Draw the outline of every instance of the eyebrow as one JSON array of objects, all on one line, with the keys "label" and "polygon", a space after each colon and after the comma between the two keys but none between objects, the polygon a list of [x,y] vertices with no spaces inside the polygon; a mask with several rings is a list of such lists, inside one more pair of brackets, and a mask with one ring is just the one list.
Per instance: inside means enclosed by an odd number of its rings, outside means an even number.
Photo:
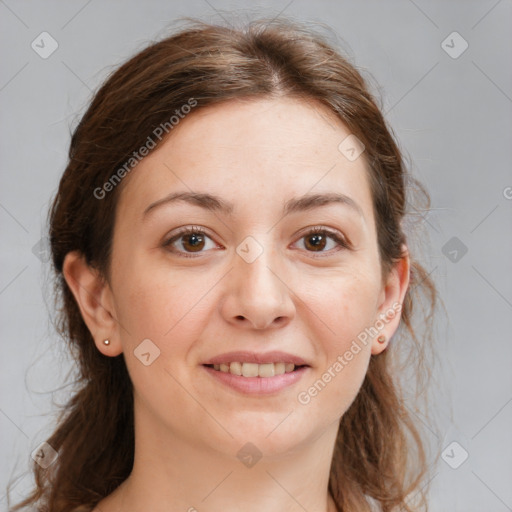
[{"label": "eyebrow", "polygon": [[[143,217],[156,208],[163,205],[182,201],[202,208],[209,211],[223,213],[229,216],[234,212],[234,205],[217,196],[212,195],[208,193],[188,192],[176,192],[168,195],[152,203],[144,210]],[[283,216],[293,213],[310,210],[315,208],[332,204],[340,204],[348,207],[357,213],[364,219],[364,215],[361,207],[350,197],[344,194],[338,193],[327,193],[323,194],[312,194],[288,200],[283,207]]]}]

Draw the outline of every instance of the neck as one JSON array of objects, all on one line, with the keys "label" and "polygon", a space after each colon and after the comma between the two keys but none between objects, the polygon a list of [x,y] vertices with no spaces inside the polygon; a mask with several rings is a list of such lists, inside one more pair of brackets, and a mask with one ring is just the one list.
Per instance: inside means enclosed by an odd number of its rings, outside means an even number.
[{"label": "neck", "polygon": [[[246,449],[249,456],[241,460],[236,456],[237,450],[218,448],[184,439],[158,424],[147,425],[148,417],[140,418],[136,417],[136,433],[134,467],[129,477],[112,496],[123,512],[133,512],[181,510],[189,512],[213,511],[232,512],[243,510],[247,512],[301,512],[307,511],[336,512],[336,507],[328,492],[329,475],[333,449],[339,422],[334,422],[316,437],[285,453],[265,454],[262,448],[262,456],[255,464],[251,456],[256,457],[255,449],[250,447]],[[234,444],[240,447],[244,446],[248,440],[237,440]],[[151,432],[151,435],[136,434]]]}]

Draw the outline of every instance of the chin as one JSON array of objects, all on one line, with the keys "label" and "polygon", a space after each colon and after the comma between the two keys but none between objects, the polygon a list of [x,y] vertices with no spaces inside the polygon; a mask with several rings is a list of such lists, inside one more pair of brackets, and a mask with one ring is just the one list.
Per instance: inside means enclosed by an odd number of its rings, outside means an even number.
[{"label": "chin", "polygon": [[257,447],[266,455],[277,455],[285,453],[306,442],[314,436],[314,432],[306,426],[297,421],[296,413],[289,411],[284,414],[269,414],[265,420],[264,414],[260,414],[259,419],[257,424],[252,421],[241,421],[236,428],[227,426],[227,428],[235,438],[235,443],[241,446],[247,443],[252,443]]}]

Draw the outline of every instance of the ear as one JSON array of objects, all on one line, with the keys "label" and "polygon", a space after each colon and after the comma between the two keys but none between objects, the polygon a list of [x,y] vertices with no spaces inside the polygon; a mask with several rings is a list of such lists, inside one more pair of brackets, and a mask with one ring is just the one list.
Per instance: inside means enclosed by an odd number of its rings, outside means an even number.
[{"label": "ear", "polygon": [[[123,352],[119,334],[119,324],[116,319],[113,296],[109,285],[96,269],[89,266],[80,252],[74,251],[68,253],[65,257],[63,265],[63,275],[76,300],[83,319],[92,335],[96,346],[100,352],[107,356],[116,356]],[[110,339],[110,344],[106,345],[102,342],[106,339]]]},{"label": "ear", "polygon": [[[402,305],[409,285],[410,275],[410,261],[409,252],[407,246],[402,245],[402,257],[393,267],[389,274],[380,294],[378,312],[378,320],[376,320],[376,326],[382,327],[372,342],[372,347],[371,351],[372,355],[379,354],[386,349],[389,344],[391,338],[398,328],[400,322]],[[387,340],[383,343],[378,342],[377,338],[383,335]]]}]

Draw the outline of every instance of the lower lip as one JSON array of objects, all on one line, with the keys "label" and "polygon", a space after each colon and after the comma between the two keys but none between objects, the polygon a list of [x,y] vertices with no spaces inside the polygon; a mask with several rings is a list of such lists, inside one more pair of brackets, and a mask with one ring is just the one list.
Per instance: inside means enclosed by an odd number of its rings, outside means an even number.
[{"label": "lower lip", "polygon": [[245,377],[219,371],[207,366],[202,367],[214,378],[226,385],[240,392],[245,394],[266,395],[278,392],[294,384],[300,380],[309,367],[302,367],[292,372],[272,377]]}]

